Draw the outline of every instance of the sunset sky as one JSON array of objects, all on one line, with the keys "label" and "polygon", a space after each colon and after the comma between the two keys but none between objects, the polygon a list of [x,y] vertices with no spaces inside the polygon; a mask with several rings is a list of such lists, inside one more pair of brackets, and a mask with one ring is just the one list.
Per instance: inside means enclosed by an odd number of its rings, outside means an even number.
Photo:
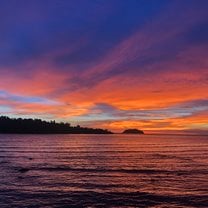
[{"label": "sunset sky", "polygon": [[75,125],[79,124],[83,126],[105,128],[118,132],[128,128],[137,128],[152,132],[166,130],[174,130],[208,131],[208,0],[202,0],[75,0],[0,0],[0,114],[12,117],[27,117],[69,122]]}]

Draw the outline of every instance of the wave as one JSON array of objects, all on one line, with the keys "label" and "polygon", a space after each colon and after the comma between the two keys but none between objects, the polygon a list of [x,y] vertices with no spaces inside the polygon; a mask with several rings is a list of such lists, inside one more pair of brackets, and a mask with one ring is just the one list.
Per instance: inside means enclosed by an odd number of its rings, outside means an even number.
[{"label": "wave", "polygon": [[174,175],[178,175],[203,174],[208,174],[208,170],[207,169],[195,170],[170,170],[150,169],[124,169],[120,168],[116,169],[104,168],[75,168],[67,166],[49,166],[45,165],[47,166],[42,166],[36,167],[38,166],[32,167],[16,167],[15,169],[20,171],[21,169],[28,170],[24,172],[33,171],[47,171],[51,172],[68,171],[72,172],[91,173],[114,173],[141,174],[164,174],[168,175],[169,174]]},{"label": "wave", "polygon": [[144,192],[109,192],[101,193],[93,191],[78,191],[70,192],[58,191],[54,192],[41,190],[37,192],[33,191],[32,192],[28,192],[17,190],[0,190],[1,195],[0,199],[4,199],[4,203],[10,204],[18,201],[20,205],[22,202],[22,207],[30,207],[31,203],[31,199],[37,199],[40,206],[47,205],[47,207],[58,207],[62,208],[69,207],[119,207],[123,206],[128,207],[151,207],[161,205],[166,205],[166,207],[195,207],[206,208],[208,203],[207,196],[200,196],[178,195],[163,195]]}]

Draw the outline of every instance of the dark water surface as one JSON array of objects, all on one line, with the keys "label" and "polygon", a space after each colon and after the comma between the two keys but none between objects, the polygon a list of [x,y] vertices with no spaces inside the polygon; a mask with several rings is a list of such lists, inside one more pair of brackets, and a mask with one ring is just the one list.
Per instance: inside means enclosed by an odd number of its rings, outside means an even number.
[{"label": "dark water surface", "polygon": [[175,208],[208,207],[208,137],[204,136],[180,136],[120,135],[0,135],[0,208],[27,207],[42,207],[46,208],[65,207],[140,207],[163,208]]}]

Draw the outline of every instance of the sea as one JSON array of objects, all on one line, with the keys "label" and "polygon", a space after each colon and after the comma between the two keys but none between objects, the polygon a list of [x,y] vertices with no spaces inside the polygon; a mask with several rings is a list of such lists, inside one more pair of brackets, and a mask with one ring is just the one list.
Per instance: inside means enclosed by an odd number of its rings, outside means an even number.
[{"label": "sea", "polygon": [[168,135],[126,135],[122,134],[106,135],[34,135],[0,134],[0,208],[54,208],[87,207],[91,208],[98,207],[102,208],[117,207],[182,208],[188,208],[199,207],[208,208],[208,136]]}]

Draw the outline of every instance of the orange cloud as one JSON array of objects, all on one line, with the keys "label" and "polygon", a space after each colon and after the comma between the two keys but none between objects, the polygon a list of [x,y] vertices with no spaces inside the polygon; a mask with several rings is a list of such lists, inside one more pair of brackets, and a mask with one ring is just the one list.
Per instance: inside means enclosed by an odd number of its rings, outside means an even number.
[{"label": "orange cloud", "polygon": [[[140,128],[153,131],[158,130],[183,130],[191,128],[196,128],[207,129],[207,113],[200,114],[201,109],[196,109],[190,110],[188,115],[174,115],[174,107],[178,105],[183,110],[181,104],[195,100],[208,99],[208,61],[207,57],[208,45],[194,40],[195,36],[192,33],[192,29],[201,24],[207,16],[207,12],[204,8],[198,7],[194,9],[187,7],[182,3],[179,8],[177,2],[176,5],[172,4],[169,8],[158,15],[150,22],[145,22],[144,26],[139,28],[127,38],[123,38],[119,43],[110,49],[101,57],[88,63],[77,60],[76,64],[68,64],[68,60],[73,52],[79,51],[84,46],[88,47],[87,38],[77,42],[69,49],[62,48],[48,53],[37,59],[27,61],[12,68],[0,68],[1,76],[0,89],[16,95],[24,96],[29,99],[33,96],[40,98],[48,99],[55,104],[39,102],[39,103],[14,100],[7,98],[0,98],[0,102],[1,106],[9,106],[12,110],[11,114],[26,115],[40,115],[52,117],[58,120],[70,120],[74,119],[88,125],[109,128],[118,131],[125,128]],[[102,110],[92,111],[93,107],[101,103],[112,107],[103,112]],[[132,118],[128,112],[135,113],[138,111],[145,111],[142,120],[139,116]],[[66,62],[66,66],[56,64],[60,57]],[[165,114],[158,119],[154,118],[156,111]],[[190,40],[184,41],[185,34],[191,31]],[[79,56],[75,52],[75,59]],[[165,111],[169,108],[168,115]],[[147,112],[144,110],[149,110],[153,112]]]}]

